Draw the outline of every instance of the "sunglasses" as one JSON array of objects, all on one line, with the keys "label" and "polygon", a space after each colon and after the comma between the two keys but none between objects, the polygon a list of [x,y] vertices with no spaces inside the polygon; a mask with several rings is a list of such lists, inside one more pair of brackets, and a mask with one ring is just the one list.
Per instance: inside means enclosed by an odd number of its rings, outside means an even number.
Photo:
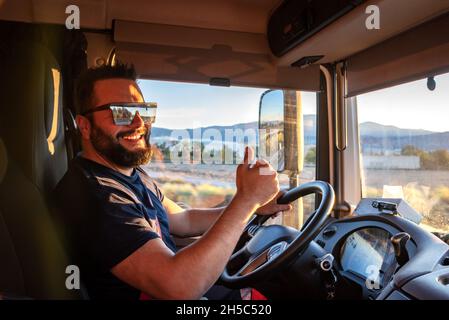
[{"label": "sunglasses", "polygon": [[111,103],[99,106],[82,113],[83,117],[88,114],[105,110],[111,110],[112,112],[113,120],[115,125],[126,126],[131,124],[136,116],[137,112],[145,124],[151,124],[155,122],[156,113],[157,107],[157,103],[153,102],[146,103]]}]

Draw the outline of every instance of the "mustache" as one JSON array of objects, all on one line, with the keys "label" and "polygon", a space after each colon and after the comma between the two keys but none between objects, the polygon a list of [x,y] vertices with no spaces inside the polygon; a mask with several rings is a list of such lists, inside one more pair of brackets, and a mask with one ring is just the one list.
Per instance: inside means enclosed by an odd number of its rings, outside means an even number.
[{"label": "mustache", "polygon": [[145,137],[149,135],[151,132],[149,129],[145,128],[144,129],[136,130],[131,130],[118,133],[116,137],[118,138],[116,139],[122,138],[126,136],[133,135],[144,135]]}]

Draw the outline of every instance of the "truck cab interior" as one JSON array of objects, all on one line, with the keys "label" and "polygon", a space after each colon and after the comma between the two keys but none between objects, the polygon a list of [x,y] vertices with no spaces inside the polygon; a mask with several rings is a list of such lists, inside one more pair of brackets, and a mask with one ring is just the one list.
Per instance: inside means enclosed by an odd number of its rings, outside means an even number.
[{"label": "truck cab interior", "polygon": [[[449,113],[447,100],[449,63],[449,0],[358,0],[354,1],[294,0],[149,0],[120,1],[116,0],[0,0],[0,299],[89,299],[83,289],[69,290],[66,285],[69,258],[51,215],[51,192],[67,170],[69,163],[81,149],[74,116],[73,91],[77,77],[86,68],[120,61],[133,64],[141,82],[193,84],[230,90],[235,87],[264,88],[264,93],[259,96],[257,122],[259,151],[269,145],[262,131],[276,125],[283,137],[276,157],[278,173],[284,175],[287,192],[280,201],[295,203],[294,210],[274,223],[255,215],[246,228],[219,281],[229,288],[254,287],[269,299],[359,299],[384,300],[449,299],[449,175],[449,147],[445,141],[449,128],[436,128]],[[377,97],[388,100],[388,92],[402,88],[397,98],[413,105],[413,92],[418,85],[438,97],[447,109],[432,107],[433,101],[420,101],[419,109],[402,107],[385,107]],[[309,145],[304,98],[310,93],[314,104],[313,153]],[[380,136],[376,130],[370,115],[386,118]],[[181,248],[196,239],[175,239]],[[219,112],[212,103],[200,113]],[[412,133],[407,118],[419,123]],[[313,155],[313,173],[305,178],[308,169]],[[374,178],[380,181],[376,188],[369,184]],[[186,109],[183,118],[194,117]],[[307,213],[309,195],[313,202]]]}]

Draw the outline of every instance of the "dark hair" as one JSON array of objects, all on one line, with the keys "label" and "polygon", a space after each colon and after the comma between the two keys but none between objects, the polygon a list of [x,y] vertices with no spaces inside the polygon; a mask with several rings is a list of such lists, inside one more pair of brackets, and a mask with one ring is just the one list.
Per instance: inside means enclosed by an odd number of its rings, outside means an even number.
[{"label": "dark hair", "polygon": [[105,65],[85,70],[78,78],[75,86],[74,103],[77,114],[80,114],[92,108],[93,89],[96,81],[100,80],[118,78],[136,80],[136,74],[133,64],[129,65],[118,62],[114,65]]}]

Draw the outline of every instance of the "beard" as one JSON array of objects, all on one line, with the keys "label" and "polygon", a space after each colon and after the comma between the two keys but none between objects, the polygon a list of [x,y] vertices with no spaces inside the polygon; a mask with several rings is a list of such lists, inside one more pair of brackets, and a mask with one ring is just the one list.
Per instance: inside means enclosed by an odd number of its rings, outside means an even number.
[{"label": "beard", "polygon": [[146,127],[144,134],[145,147],[135,151],[131,151],[122,146],[119,142],[119,138],[127,135],[131,135],[137,131],[133,130],[119,133],[116,137],[106,134],[103,130],[92,123],[91,142],[96,151],[113,163],[121,167],[128,168],[134,168],[138,166],[147,164],[150,160],[152,155],[151,147],[149,143],[150,130]]}]

